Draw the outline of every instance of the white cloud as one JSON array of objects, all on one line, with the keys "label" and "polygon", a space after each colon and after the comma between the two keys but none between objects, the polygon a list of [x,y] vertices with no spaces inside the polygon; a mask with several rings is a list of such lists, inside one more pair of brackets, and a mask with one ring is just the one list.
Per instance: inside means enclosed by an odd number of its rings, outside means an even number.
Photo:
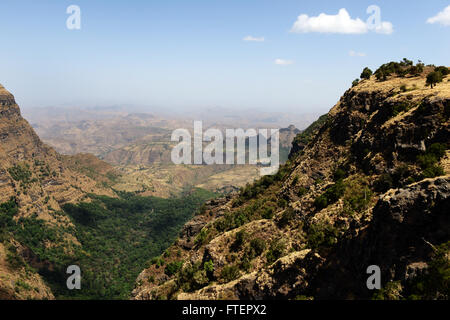
[{"label": "white cloud", "polygon": [[354,34],[361,34],[367,32],[367,27],[365,22],[358,18],[356,19],[352,19],[346,9],[342,8],[337,15],[330,15],[323,13],[316,17],[310,17],[304,13],[298,17],[291,30],[292,32],[301,33],[317,32],[322,33],[331,33]]},{"label": "white cloud", "polygon": [[393,26],[391,22],[384,22],[384,21],[380,23],[380,25],[375,27],[375,31],[376,33],[385,34],[392,34],[393,32]]},{"label": "white cloud", "polygon": [[[352,19],[346,9],[342,7],[339,11],[337,15],[330,15],[322,13],[317,16],[313,17],[303,14],[298,17],[291,30],[291,32],[298,33],[308,33],[312,32],[325,33],[352,34],[364,34],[368,32],[369,28],[366,22],[362,21],[360,18]],[[391,34],[393,31],[393,27],[392,23],[384,21],[379,23],[378,27],[375,27],[374,31],[381,34]]]},{"label": "white cloud", "polygon": [[352,50],[350,50],[349,53],[350,56],[355,57],[364,57],[367,55],[364,53],[360,52],[356,52]]},{"label": "white cloud", "polygon": [[256,42],[264,42],[265,40],[265,38],[264,37],[260,37],[246,36],[244,39],[243,37],[243,41]]},{"label": "white cloud", "polygon": [[277,65],[285,66],[294,64],[294,61],[291,60],[277,59],[275,61],[276,66]]},{"label": "white cloud", "polygon": [[449,6],[444,9],[444,10],[440,12],[435,16],[428,19],[427,18],[427,23],[431,24],[438,23],[444,26],[450,26],[450,6]]}]

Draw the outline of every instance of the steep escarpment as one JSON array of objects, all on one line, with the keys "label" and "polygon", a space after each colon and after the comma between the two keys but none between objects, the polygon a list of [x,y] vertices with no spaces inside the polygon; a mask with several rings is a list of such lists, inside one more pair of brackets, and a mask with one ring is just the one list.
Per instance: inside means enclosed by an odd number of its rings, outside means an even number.
[{"label": "steep escarpment", "polygon": [[[239,195],[209,202],[198,215],[186,225],[177,242],[140,274],[133,294],[136,299],[321,299],[339,298],[352,299],[448,298],[449,240],[448,212],[450,183],[449,154],[450,83],[447,78],[432,89],[426,85],[426,75],[435,68],[430,66],[408,76],[399,66],[399,72],[377,79],[377,75],[361,81],[346,92],[328,114],[295,139],[290,159],[275,176],[266,177],[242,189]],[[381,270],[382,289],[373,291],[367,288],[367,267],[377,265]]]},{"label": "steep escarpment", "polygon": [[45,216],[51,221],[49,206],[57,211],[62,203],[77,202],[90,192],[98,194],[113,195],[112,191],[97,185],[96,181],[77,171],[69,169],[64,162],[64,158],[42,142],[28,123],[21,115],[20,110],[13,97],[4,87],[0,86],[0,203],[9,200],[13,195],[18,200],[20,214],[27,216],[35,213],[41,217]]},{"label": "steep escarpment", "polygon": [[[134,280],[150,259],[161,254],[173,241],[180,229],[194,214],[205,200],[215,197],[215,194],[202,189],[186,188],[179,198],[167,199],[139,196],[135,193],[119,191],[114,188],[121,176],[112,166],[90,154],[79,154],[64,157],[42,142],[22,116],[13,96],[1,86],[0,91],[0,173],[0,299],[128,299],[134,284]],[[67,286],[67,268],[72,265],[78,266],[82,273],[82,290],[70,290]]]},{"label": "steep escarpment", "polygon": [[[50,299],[54,297],[51,291],[36,271],[48,262],[41,260],[44,255],[40,256],[23,243],[24,239],[42,248],[56,248],[69,257],[73,252],[73,248],[80,243],[68,230],[74,226],[68,217],[60,214],[62,206],[68,203],[74,203],[84,200],[88,201],[88,193],[114,196],[113,191],[102,183],[109,180],[107,172],[114,171],[104,162],[104,170],[91,178],[87,176],[82,164],[88,156],[63,157],[41,141],[27,121],[23,118],[12,94],[0,85],[0,297],[4,299]],[[105,180],[97,179],[102,172]]]}]

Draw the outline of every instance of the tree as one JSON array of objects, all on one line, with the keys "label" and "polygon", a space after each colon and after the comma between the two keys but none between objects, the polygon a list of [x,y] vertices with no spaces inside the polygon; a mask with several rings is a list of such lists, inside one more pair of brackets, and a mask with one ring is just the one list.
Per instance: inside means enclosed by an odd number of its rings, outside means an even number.
[{"label": "tree", "polygon": [[359,84],[359,79],[355,79],[352,83],[352,87],[354,87]]},{"label": "tree", "polygon": [[367,67],[366,66],[360,76],[361,79],[370,79],[371,76],[373,72],[372,71],[372,70]]},{"label": "tree", "polygon": [[403,58],[403,60],[399,63],[403,66],[411,66],[413,65],[413,61],[406,59],[408,58]]},{"label": "tree", "polygon": [[442,73],[438,71],[434,71],[432,72],[431,72],[427,75],[426,84],[431,86],[432,89],[433,87],[433,86],[440,82],[442,82],[443,78]]},{"label": "tree", "polygon": [[439,72],[444,76],[448,75],[450,72],[449,68],[448,68],[444,66],[439,66],[435,68],[434,71]]}]

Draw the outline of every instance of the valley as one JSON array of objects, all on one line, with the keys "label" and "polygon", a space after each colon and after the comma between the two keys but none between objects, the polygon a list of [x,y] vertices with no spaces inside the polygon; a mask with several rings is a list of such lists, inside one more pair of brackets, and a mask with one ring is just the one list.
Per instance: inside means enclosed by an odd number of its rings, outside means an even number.
[{"label": "valley", "polygon": [[[384,64],[373,74],[353,83],[333,108],[301,132],[293,126],[280,129],[280,157],[284,163],[275,175],[260,177],[257,165],[175,165],[169,161],[173,143],[168,140],[171,130],[183,122],[163,120],[151,115],[95,115],[96,119],[59,123],[44,129],[42,124],[34,124],[51,143],[68,154],[61,154],[42,141],[22,115],[13,95],[0,85],[0,299],[75,299],[88,300],[131,299],[144,300],[290,299],[294,300],[349,299],[448,299],[449,238],[448,225],[450,157],[449,147],[450,83],[448,73],[432,88],[427,82],[428,74],[449,68],[410,64],[404,61]],[[83,290],[69,290],[66,286],[66,267],[78,265],[83,273]],[[366,268],[376,265],[381,269],[382,289],[371,293],[366,285]],[[113,126],[123,126],[115,132]]]}]

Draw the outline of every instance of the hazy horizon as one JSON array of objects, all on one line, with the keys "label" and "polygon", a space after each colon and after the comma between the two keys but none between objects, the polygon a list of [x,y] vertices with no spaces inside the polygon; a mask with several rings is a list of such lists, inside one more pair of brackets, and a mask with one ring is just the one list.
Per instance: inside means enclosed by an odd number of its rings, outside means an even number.
[{"label": "hazy horizon", "polygon": [[[366,66],[375,69],[384,62],[405,58],[450,66],[448,53],[450,48],[447,24],[449,19],[445,1],[430,1],[411,4],[406,1],[357,1],[318,1],[311,3],[290,0],[284,1],[191,1],[134,1],[130,3],[103,1],[6,1],[0,3],[0,27],[7,50],[0,51],[0,83],[14,94],[19,105],[24,108],[74,106],[80,107],[99,106],[132,106],[143,109],[148,106],[168,112],[183,112],[214,107],[236,110],[259,110],[271,112],[324,113],[328,111]],[[68,7],[74,4],[80,7],[81,30],[69,30],[66,25]],[[369,30],[364,23],[370,16],[366,9],[373,4],[379,5],[382,23],[379,29]],[[439,44],[439,50],[430,50],[424,43]]]}]

